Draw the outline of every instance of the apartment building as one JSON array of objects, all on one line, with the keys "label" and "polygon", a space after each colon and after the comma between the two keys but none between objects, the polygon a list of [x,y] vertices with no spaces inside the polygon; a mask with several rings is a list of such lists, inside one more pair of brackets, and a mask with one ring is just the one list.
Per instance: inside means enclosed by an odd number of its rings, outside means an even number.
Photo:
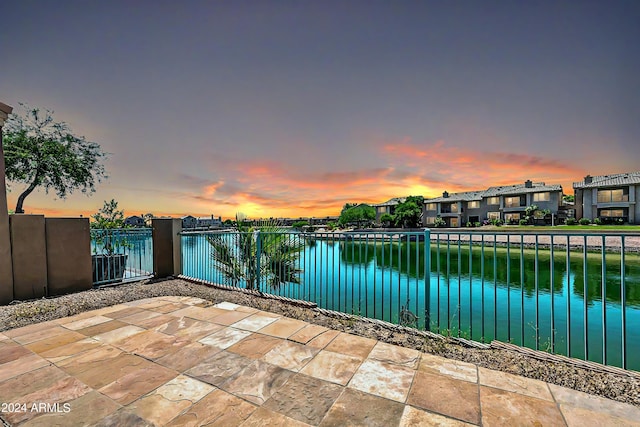
[{"label": "apartment building", "polygon": [[604,220],[621,219],[625,222],[635,224],[640,222],[640,172],[631,172],[610,175],[592,176],[588,175],[580,182],[573,183],[575,198],[576,219],[585,218],[592,220],[599,218]]},{"label": "apartment building", "polygon": [[542,216],[544,210],[549,210],[552,215],[557,216],[563,206],[563,192],[561,184],[547,185],[543,182],[537,183],[528,180],[524,183],[504,186],[495,186],[484,190],[449,194],[446,190],[441,197],[424,200],[424,226],[432,226],[438,216],[444,220],[448,227],[459,227],[464,226],[469,222],[474,223],[494,219],[500,219],[507,223],[516,223],[524,217],[526,208],[535,204],[538,208],[536,215]]},{"label": "apartment building", "polygon": [[380,223],[380,219],[383,214],[388,214],[393,215],[395,211],[395,207],[399,204],[404,202],[406,199],[406,197],[400,197],[396,198],[393,198],[385,202],[378,204],[372,205],[376,210],[376,222]]}]

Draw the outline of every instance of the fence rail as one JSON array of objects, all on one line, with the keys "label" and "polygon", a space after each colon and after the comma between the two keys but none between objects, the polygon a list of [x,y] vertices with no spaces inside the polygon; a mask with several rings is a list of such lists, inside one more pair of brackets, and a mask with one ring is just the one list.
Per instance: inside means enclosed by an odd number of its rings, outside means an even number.
[{"label": "fence rail", "polygon": [[91,245],[94,286],[119,283],[153,276],[152,228],[121,228],[119,229],[91,229]]},{"label": "fence rail", "polygon": [[640,371],[640,259],[638,253],[640,237],[617,234],[460,232],[427,230],[423,232],[284,233],[184,232],[181,237],[183,274],[212,282],[313,302],[320,307],[482,342],[497,340],[535,349]]}]

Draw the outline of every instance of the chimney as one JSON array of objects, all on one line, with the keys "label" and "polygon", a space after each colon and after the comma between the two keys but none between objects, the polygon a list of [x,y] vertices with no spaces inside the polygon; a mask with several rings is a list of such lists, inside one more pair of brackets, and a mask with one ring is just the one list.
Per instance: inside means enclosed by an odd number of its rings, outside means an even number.
[{"label": "chimney", "polygon": [[588,175],[584,177],[584,183],[587,184],[591,184],[592,182],[592,176],[590,175]]},{"label": "chimney", "polygon": [[533,186],[532,187],[532,182],[531,180],[527,180],[526,182],[525,180],[525,188],[532,188]]},{"label": "chimney", "polygon": [[447,198],[449,197],[449,193],[446,191],[444,191],[443,194],[443,198]]}]

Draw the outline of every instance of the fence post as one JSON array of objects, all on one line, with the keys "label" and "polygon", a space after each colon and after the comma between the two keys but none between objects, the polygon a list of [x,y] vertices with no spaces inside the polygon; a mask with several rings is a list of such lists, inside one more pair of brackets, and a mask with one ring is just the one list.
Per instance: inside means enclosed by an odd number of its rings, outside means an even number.
[{"label": "fence post", "polygon": [[256,289],[260,292],[260,285],[261,273],[260,275],[261,267],[261,255],[262,249],[261,234],[260,230],[256,230],[254,234],[256,238],[256,273],[255,271],[256,277]]},{"label": "fence post", "polygon": [[153,266],[155,278],[162,278],[172,276],[176,276],[182,273],[181,248],[181,238],[180,233],[182,230],[182,220],[172,218],[168,219],[160,218],[153,218],[152,223]]},{"label": "fence post", "polygon": [[426,228],[424,232],[424,242],[425,258],[424,262],[425,268],[425,330],[430,331],[430,300],[431,278],[431,257],[430,248],[431,244],[430,239],[430,229]]}]

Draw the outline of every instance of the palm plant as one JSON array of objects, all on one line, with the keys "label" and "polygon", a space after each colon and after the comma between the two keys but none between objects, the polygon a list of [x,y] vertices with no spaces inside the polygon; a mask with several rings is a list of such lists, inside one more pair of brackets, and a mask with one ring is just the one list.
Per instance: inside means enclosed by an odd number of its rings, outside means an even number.
[{"label": "palm plant", "polygon": [[260,284],[264,282],[269,286],[276,289],[280,286],[289,283],[299,284],[301,281],[300,274],[302,270],[297,267],[299,255],[304,247],[304,242],[298,235],[289,233],[287,229],[274,221],[267,221],[254,225],[249,225],[244,216],[239,213],[236,217],[236,226],[237,232],[211,235],[206,238],[212,249],[212,258],[217,269],[236,286],[244,279],[247,289],[258,289]]}]

